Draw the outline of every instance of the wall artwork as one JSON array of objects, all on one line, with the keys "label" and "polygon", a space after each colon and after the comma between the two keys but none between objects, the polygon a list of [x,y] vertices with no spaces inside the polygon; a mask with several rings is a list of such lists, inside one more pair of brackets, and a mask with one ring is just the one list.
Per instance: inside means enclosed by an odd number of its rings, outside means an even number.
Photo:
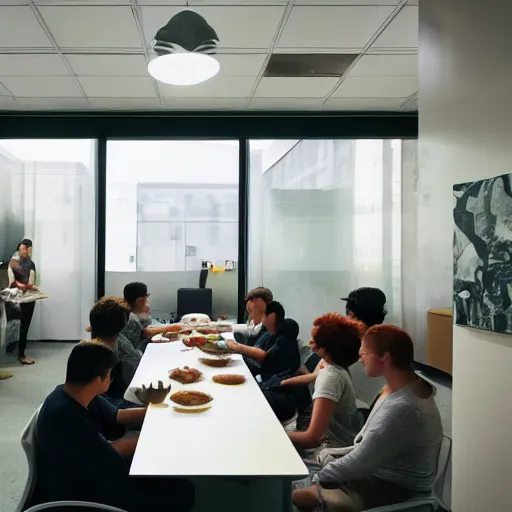
[{"label": "wall artwork", "polygon": [[454,185],[453,189],[454,203],[454,237],[453,241],[454,269],[453,298],[454,302],[454,320],[456,324],[502,333],[512,334],[512,173],[474,182]]}]

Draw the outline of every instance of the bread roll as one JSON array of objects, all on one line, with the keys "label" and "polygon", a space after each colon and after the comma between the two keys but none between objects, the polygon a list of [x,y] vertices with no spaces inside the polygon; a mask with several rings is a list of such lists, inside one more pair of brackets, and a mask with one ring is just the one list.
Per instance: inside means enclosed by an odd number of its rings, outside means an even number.
[{"label": "bread roll", "polygon": [[246,380],[245,376],[241,375],[229,374],[220,374],[222,375],[217,375],[213,376],[213,381],[217,383],[229,385],[236,385],[243,384]]}]

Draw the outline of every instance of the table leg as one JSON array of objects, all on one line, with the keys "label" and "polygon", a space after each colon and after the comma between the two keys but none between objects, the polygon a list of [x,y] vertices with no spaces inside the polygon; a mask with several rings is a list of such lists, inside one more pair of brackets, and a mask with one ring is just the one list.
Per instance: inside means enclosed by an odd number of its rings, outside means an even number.
[{"label": "table leg", "polygon": [[282,512],[293,512],[293,507],[291,498],[292,486],[292,482],[289,480],[282,480],[282,497],[283,501],[282,506]]}]

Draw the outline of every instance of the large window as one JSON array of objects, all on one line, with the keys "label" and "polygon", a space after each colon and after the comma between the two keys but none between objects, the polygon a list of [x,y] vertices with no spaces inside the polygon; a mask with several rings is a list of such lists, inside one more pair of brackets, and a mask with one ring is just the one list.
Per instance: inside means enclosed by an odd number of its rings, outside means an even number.
[{"label": "large window", "polygon": [[24,237],[34,240],[33,257],[37,270],[37,285],[50,298],[37,303],[29,334],[30,339],[76,340],[81,338],[88,323],[89,310],[95,298],[96,268],[95,198],[96,154],[96,142],[91,140],[54,140],[0,140],[0,178],[2,186],[0,193],[0,255],[3,271],[2,278],[6,280],[6,266],[20,240]]},{"label": "large window", "polygon": [[250,144],[249,258],[248,281],[249,288],[262,285],[271,289],[276,299],[283,303],[288,315],[299,322],[301,339],[307,342],[313,319],[323,313],[331,311],[344,312],[344,303],[339,300],[357,287],[370,286],[381,288],[387,294],[389,314],[386,321],[401,324],[401,280],[400,275],[401,227],[401,140],[284,140],[278,141],[258,141]]},{"label": "large window", "polygon": [[212,289],[212,313],[216,316],[236,317],[238,290],[236,271],[223,271],[227,261],[236,261],[238,257],[238,171],[239,146],[237,141],[109,141],[107,145],[106,254],[105,285],[107,294],[120,295],[125,284],[137,280],[147,284],[151,294],[151,305],[154,316],[167,318],[178,310],[177,293],[178,288],[198,288],[200,284],[200,272],[204,261],[212,263],[216,270],[209,270],[205,287]]}]

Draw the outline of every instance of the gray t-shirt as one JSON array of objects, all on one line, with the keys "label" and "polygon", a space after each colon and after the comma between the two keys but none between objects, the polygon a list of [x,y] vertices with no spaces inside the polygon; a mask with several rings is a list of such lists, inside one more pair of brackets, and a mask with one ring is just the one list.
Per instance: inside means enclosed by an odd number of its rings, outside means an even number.
[{"label": "gray t-shirt", "polygon": [[355,395],[351,379],[348,371],[340,366],[334,365],[326,365],[318,374],[314,386],[313,400],[320,398],[325,398],[336,402],[335,409],[329,424],[327,440],[327,445],[333,447],[343,447],[352,445],[355,436],[361,428],[363,423],[361,414],[357,411]]},{"label": "gray t-shirt", "polygon": [[338,483],[369,479],[372,476],[414,491],[427,492],[431,490],[436,476],[438,455],[442,440],[442,427],[440,415],[434,400],[434,389],[425,399],[417,393],[430,386],[423,381],[419,381],[377,401],[367,421],[362,439],[350,453],[326,465],[314,478],[321,483]]}]

